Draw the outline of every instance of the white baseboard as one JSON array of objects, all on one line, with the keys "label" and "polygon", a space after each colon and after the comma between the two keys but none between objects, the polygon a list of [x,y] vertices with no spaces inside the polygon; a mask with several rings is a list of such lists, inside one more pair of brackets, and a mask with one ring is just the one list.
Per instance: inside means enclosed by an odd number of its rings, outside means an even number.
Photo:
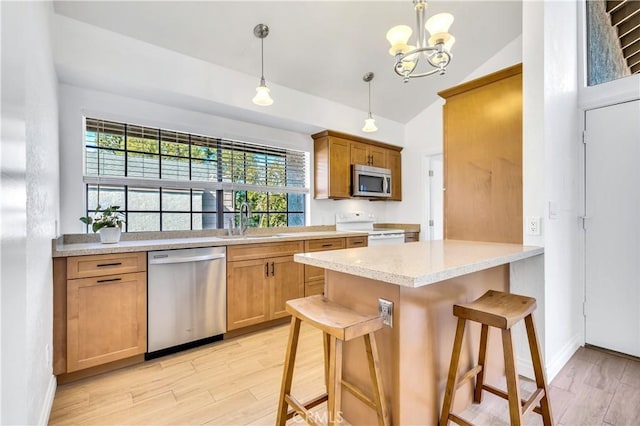
[{"label": "white baseboard", "polygon": [[[546,372],[547,382],[550,383],[583,343],[582,335],[578,333],[557,353],[549,357],[546,361]],[[529,358],[522,358],[518,357],[517,364],[518,374],[533,380],[535,376],[534,375],[533,366]]]},{"label": "white baseboard", "polygon": [[41,411],[38,424],[41,425],[47,425],[49,422],[49,418],[51,411],[56,391],[57,385],[56,377],[53,375],[51,375],[44,402]]},{"label": "white baseboard", "polygon": [[552,356],[550,356],[546,363],[546,373],[548,382],[551,382],[569,360],[578,349],[584,342],[584,337],[582,333],[576,333],[573,337],[562,349]]}]

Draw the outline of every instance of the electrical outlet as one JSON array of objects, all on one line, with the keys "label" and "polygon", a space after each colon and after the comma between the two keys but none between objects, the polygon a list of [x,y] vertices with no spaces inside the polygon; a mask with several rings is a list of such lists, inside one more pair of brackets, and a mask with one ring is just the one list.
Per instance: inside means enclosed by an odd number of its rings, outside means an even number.
[{"label": "electrical outlet", "polygon": [[380,298],[379,300],[378,311],[383,320],[383,324],[393,328],[393,302]]},{"label": "electrical outlet", "polygon": [[526,234],[529,235],[534,236],[541,235],[541,218],[538,216],[531,216],[526,218]]}]

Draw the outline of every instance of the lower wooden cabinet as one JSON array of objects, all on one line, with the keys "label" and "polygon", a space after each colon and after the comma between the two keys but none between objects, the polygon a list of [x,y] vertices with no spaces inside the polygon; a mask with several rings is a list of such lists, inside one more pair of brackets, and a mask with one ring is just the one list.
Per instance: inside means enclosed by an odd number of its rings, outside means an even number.
[{"label": "lower wooden cabinet", "polygon": [[[304,265],[304,296],[306,297],[318,294],[324,294],[324,277],[325,269],[309,265]],[[318,239],[305,241],[305,252],[312,252],[343,249],[347,246],[345,238],[329,238],[325,239]]]},{"label": "lower wooden cabinet", "polygon": [[257,244],[229,247],[227,254],[228,259],[227,268],[227,327],[229,331],[275,319],[287,316],[285,305],[287,300],[304,296],[304,265],[293,261],[293,254],[304,251],[302,242],[288,242],[286,243],[275,243]]},{"label": "lower wooden cabinet", "polygon": [[54,341],[53,372],[59,377],[69,377],[69,373],[88,375],[97,368],[106,371],[113,365],[140,359],[146,351],[147,329],[147,308],[146,252],[54,258],[54,323],[53,335]]},{"label": "lower wooden cabinet", "polygon": [[146,351],[146,272],[68,280],[67,291],[67,372],[72,372],[141,354]]}]

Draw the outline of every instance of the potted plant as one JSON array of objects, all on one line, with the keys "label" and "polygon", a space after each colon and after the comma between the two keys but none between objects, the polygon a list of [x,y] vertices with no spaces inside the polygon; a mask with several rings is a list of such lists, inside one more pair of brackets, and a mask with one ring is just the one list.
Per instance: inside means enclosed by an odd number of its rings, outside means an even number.
[{"label": "potted plant", "polygon": [[120,239],[122,225],[126,222],[123,218],[122,213],[118,212],[119,206],[110,206],[102,210],[100,205],[98,205],[93,215],[79,218],[84,223],[92,226],[93,232],[98,232],[102,243],[117,243]]}]

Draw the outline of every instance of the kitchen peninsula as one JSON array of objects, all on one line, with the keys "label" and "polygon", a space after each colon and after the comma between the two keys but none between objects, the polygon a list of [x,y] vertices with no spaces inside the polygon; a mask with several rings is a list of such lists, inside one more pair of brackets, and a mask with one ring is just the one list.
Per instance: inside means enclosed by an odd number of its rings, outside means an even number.
[{"label": "kitchen peninsula", "polygon": [[[543,248],[511,244],[465,241],[445,240],[420,242],[391,246],[357,248],[338,251],[295,254],[295,261],[326,269],[325,293],[328,298],[362,313],[376,313],[379,298],[393,302],[393,327],[386,327],[377,334],[385,392],[393,424],[437,424],[449,365],[456,323],[452,310],[453,303],[473,301],[490,289],[505,291],[513,290],[516,280],[543,286]],[[344,378],[362,387],[367,385],[368,372],[360,342],[348,342],[345,346]],[[343,393],[343,410],[345,419],[353,424],[375,424],[375,414],[349,393]],[[503,375],[502,356],[492,356],[502,352],[499,334],[490,330],[488,352],[490,359],[485,381],[495,384]],[[471,366],[477,355],[480,327],[474,324],[468,327],[469,332],[461,358],[461,372]],[[471,387],[468,381],[457,395],[455,410],[462,411],[471,400]]]}]

